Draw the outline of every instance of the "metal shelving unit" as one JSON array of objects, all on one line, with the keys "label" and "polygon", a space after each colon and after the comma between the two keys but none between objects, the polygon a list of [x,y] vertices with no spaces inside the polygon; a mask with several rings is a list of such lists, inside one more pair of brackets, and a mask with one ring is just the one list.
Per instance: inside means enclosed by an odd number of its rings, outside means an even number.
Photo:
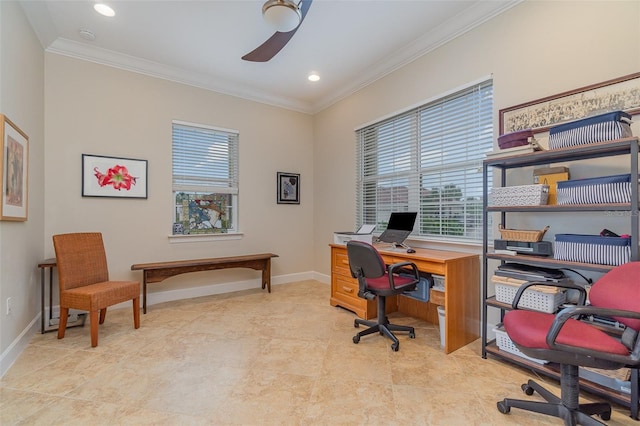
[{"label": "metal shelving unit", "polygon": [[[489,308],[500,310],[501,318],[511,306],[497,301],[488,294],[488,266],[489,260],[517,262],[530,265],[554,268],[566,268],[605,273],[614,266],[574,262],[561,261],[550,258],[522,255],[507,255],[490,252],[488,238],[489,214],[499,213],[501,223],[506,226],[507,213],[584,212],[612,211],[625,212],[629,215],[629,227],[631,239],[631,260],[640,260],[638,251],[639,243],[638,155],[639,151],[639,138],[633,137],[580,146],[488,159],[483,162],[483,224],[483,259],[482,294],[483,305],[482,320],[482,355],[485,359],[488,354],[501,359],[530,369],[547,376],[559,379],[560,375],[557,365],[536,363],[504,351],[500,351],[494,340],[488,341],[487,316]],[[620,156],[629,156],[631,180],[631,202],[627,204],[552,205],[495,207],[487,205],[489,188],[493,185],[489,180],[489,169],[500,171],[500,186],[507,186],[507,170],[539,165]],[[630,407],[632,417],[638,420],[640,384],[640,374],[638,369],[633,369],[631,376],[631,395],[603,387],[596,383],[581,379],[581,388],[622,405]]]}]

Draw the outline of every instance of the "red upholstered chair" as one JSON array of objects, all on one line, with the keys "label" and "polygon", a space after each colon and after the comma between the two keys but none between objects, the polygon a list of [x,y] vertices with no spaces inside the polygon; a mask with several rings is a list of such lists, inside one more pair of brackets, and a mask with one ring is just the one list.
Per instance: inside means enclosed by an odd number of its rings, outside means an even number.
[{"label": "red upholstered chair", "polygon": [[[617,267],[600,278],[592,287],[589,293],[590,305],[565,308],[557,314],[552,314],[516,309],[518,300],[526,287],[539,283],[527,283],[520,288],[513,302],[514,310],[507,312],[504,318],[505,330],[517,348],[528,356],[560,364],[561,380],[561,398],[556,397],[531,379],[521,387],[528,396],[537,391],[548,403],[525,400],[505,399],[496,403],[499,411],[506,414],[512,407],[562,418],[566,425],[597,425],[602,423],[589,416],[597,414],[604,420],[609,420],[612,408],[606,403],[579,404],[579,366],[613,370],[625,367],[638,369],[640,364],[640,262],[631,262]],[[583,315],[594,315],[611,318],[626,326],[621,336],[616,337],[606,333],[596,326],[579,320]],[[637,371],[634,371],[633,386],[638,386]],[[586,292],[578,286],[582,291],[580,300],[586,299]]]},{"label": "red upholstered chair", "polygon": [[[375,247],[364,242],[356,241],[348,241],[347,247],[350,269],[353,277],[358,279],[359,287],[358,296],[371,301],[377,297],[377,321],[369,321],[361,319],[355,319],[354,326],[365,325],[370,327],[358,333],[353,337],[353,342],[357,344],[362,336],[378,332],[392,340],[391,348],[396,352],[399,348],[399,342],[392,331],[404,331],[409,332],[409,338],[415,338],[415,332],[413,327],[390,324],[386,315],[386,296],[396,295],[408,291],[415,290],[416,286],[420,279],[419,272],[415,264],[408,262],[402,262],[387,266]],[[398,274],[403,271],[403,275]]]},{"label": "red upholstered chair", "polygon": [[77,309],[89,312],[91,335],[91,346],[95,347],[98,343],[98,324],[104,323],[107,307],[132,299],[134,324],[136,330],[140,325],[140,311],[139,307],[140,293],[140,283],[135,281],[110,281],[107,266],[107,261],[101,233],[72,233],[53,236],[53,242],[56,255],[56,262],[58,270],[60,301],[60,321],[58,331],[58,339],[63,339],[65,332],[69,309]]}]

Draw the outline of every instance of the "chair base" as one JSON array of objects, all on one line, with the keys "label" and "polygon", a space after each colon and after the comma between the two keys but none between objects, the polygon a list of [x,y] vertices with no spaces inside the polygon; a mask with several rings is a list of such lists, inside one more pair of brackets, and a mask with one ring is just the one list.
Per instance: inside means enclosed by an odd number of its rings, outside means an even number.
[{"label": "chair base", "polygon": [[578,366],[562,365],[561,392],[563,397],[559,398],[531,379],[520,387],[528,395],[538,392],[547,402],[539,402],[506,398],[502,401],[497,402],[497,409],[504,414],[508,414],[511,408],[516,408],[547,415],[562,418],[566,426],[584,425],[588,426],[595,425],[604,425],[605,423],[599,421],[590,416],[597,414],[604,420],[609,420],[611,416],[611,406],[607,403],[596,403],[578,404],[579,391],[577,386],[578,382]]},{"label": "chair base", "polygon": [[354,327],[358,328],[361,324],[370,327],[358,333],[352,338],[354,343],[359,343],[361,337],[371,334],[378,333],[387,337],[393,342],[391,347],[394,351],[398,351],[400,343],[396,336],[392,332],[397,331],[408,332],[410,338],[415,338],[415,332],[414,327],[391,324],[386,316],[386,298],[383,296],[378,296],[378,316],[377,321],[372,321],[360,319],[358,318],[354,320]]},{"label": "chair base", "polygon": [[[99,310],[89,311],[90,325],[91,347],[96,347],[98,344],[98,325],[104,323],[106,315],[107,309],[106,307]],[[69,307],[60,307],[60,319],[57,338],[61,340],[65,336]],[[138,297],[132,300],[134,324],[134,328],[137,329],[140,327],[140,298]]]}]

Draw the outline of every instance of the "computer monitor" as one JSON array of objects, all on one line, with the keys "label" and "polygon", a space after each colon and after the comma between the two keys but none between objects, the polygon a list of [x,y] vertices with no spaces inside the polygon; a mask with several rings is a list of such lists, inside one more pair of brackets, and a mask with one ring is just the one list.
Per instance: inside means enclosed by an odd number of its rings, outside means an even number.
[{"label": "computer monitor", "polygon": [[386,230],[378,237],[378,241],[402,245],[406,238],[409,236],[413,229],[417,215],[417,212],[392,212]]}]

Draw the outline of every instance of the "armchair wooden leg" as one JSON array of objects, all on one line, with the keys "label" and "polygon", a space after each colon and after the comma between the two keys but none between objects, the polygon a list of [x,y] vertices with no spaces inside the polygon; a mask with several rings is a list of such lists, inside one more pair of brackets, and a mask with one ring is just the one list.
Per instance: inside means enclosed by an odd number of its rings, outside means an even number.
[{"label": "armchair wooden leg", "polygon": [[140,298],[138,297],[139,298],[134,298],[132,302],[133,306],[134,326],[135,329],[138,329],[140,326]]},{"label": "armchair wooden leg", "polygon": [[60,307],[60,314],[57,339],[61,339],[64,338],[66,329],[69,308],[66,308]]},{"label": "armchair wooden leg", "polygon": [[[92,347],[96,347],[98,343],[98,321],[99,319],[97,310],[93,310],[95,311],[90,311],[90,327],[91,341],[91,345]],[[102,313],[99,315],[102,316]]]},{"label": "armchair wooden leg", "polygon": [[103,324],[105,320],[107,311],[107,309],[106,307],[100,310],[100,315],[99,324]]}]

